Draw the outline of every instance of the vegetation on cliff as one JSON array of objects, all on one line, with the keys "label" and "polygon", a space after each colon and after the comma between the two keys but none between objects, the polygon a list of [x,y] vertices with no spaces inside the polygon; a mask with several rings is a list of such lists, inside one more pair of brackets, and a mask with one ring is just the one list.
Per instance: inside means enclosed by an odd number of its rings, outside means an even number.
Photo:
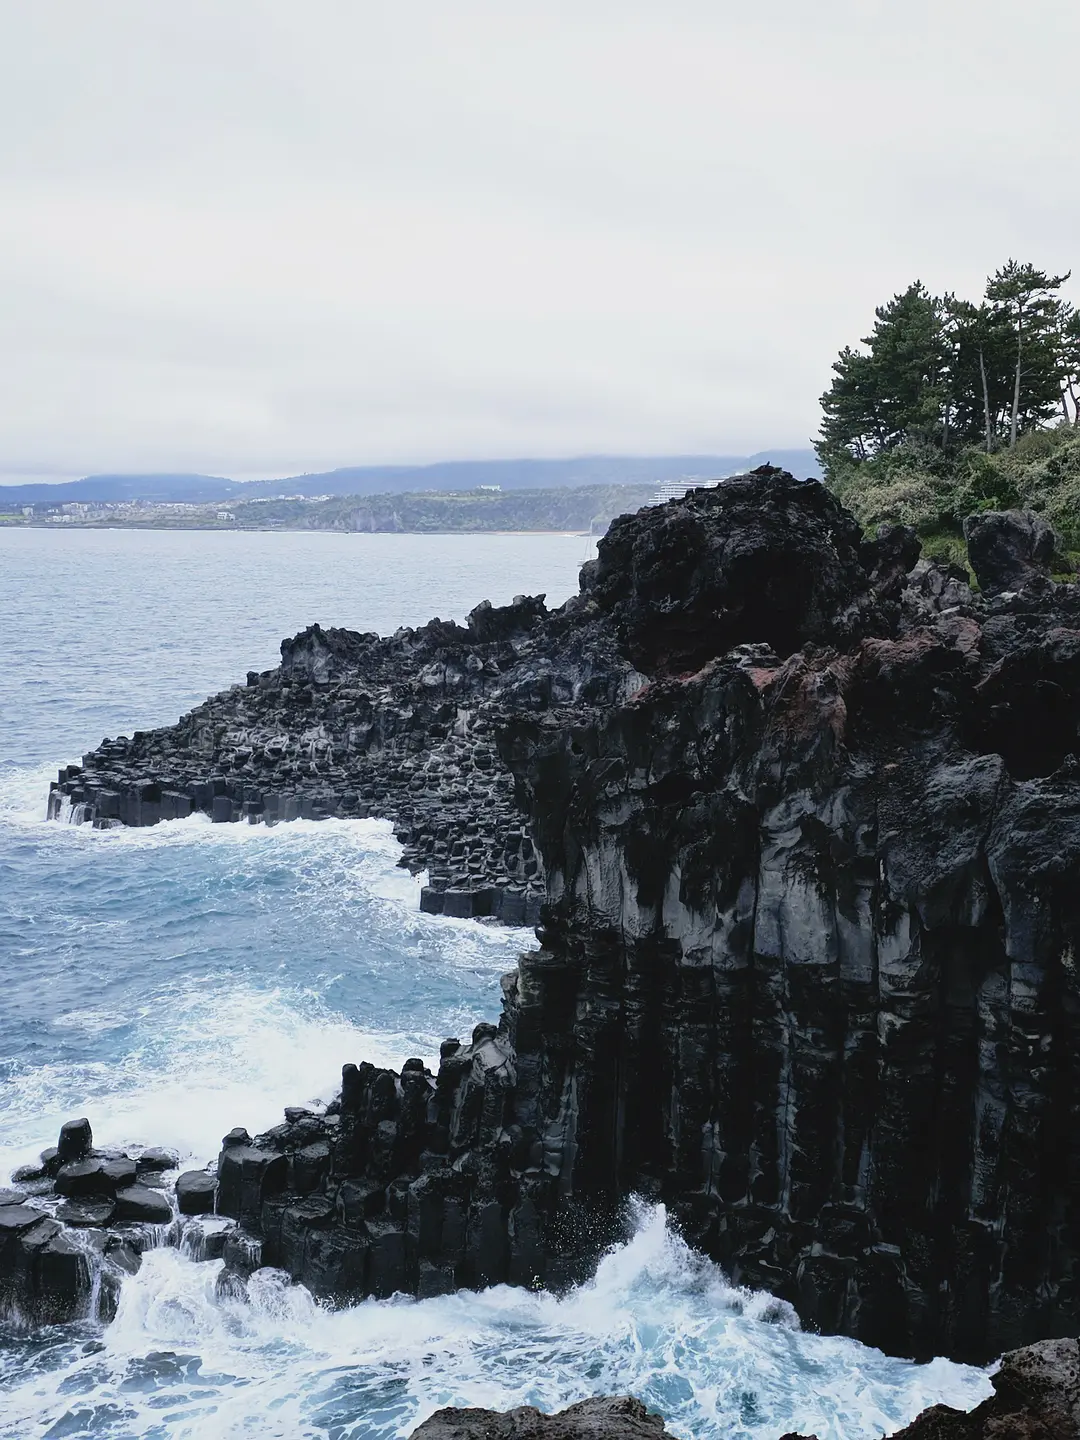
[{"label": "vegetation on cliff", "polygon": [[822,399],[823,419],[818,449],[828,483],[867,527],[890,521],[915,525],[932,555],[951,557],[959,548],[963,518],[983,511],[1020,506],[1042,512],[1072,547],[1080,548],[1080,314],[1060,293],[1068,278],[1011,261],[988,280],[983,300],[977,305],[952,295],[934,296],[918,281],[877,310],[875,324],[859,350],[846,347],[833,365],[833,381]]}]

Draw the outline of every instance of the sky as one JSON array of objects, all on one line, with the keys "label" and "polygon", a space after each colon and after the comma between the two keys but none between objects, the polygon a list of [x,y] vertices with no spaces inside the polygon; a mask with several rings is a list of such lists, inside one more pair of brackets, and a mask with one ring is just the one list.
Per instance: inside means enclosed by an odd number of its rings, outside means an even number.
[{"label": "sky", "polygon": [[978,297],[987,274],[1011,256],[1059,271],[1080,263],[1080,192],[1075,173],[1080,8],[1057,0],[817,0],[703,0],[392,0],[0,0],[0,481],[60,479],[100,471],[196,471],[247,478],[372,463],[593,453],[742,453],[809,442],[837,350],[870,330],[874,307],[913,280]]}]

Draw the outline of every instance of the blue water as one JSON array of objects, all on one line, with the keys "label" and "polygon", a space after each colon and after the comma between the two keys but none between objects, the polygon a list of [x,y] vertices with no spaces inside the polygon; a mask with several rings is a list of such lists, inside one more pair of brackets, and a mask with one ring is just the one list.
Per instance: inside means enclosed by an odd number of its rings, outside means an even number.
[{"label": "blue water", "polygon": [[[0,976],[0,1178],[54,1140],[61,1120],[87,1113],[100,1143],[168,1144],[201,1164],[235,1123],[254,1132],[279,1121],[283,1106],[332,1095],[344,1060],[399,1064],[413,1054],[433,1062],[440,1041],[498,1013],[498,980],[528,936],[418,913],[418,883],[396,865],[398,846],[380,821],[213,827],[199,817],[142,831],[98,831],[43,822],[49,776],[105,737],[169,722],[211,692],[276,662],[278,641],[312,621],[386,632],[439,615],[461,619],[478,599],[544,591],[555,604],[574,590],[585,541],[571,536],[376,536],[0,531]],[[335,1313],[271,1272],[259,1272],[249,1304],[214,1299],[216,1262],[198,1265],[172,1249],[153,1252],[124,1288],[118,1317],[104,1331],[88,1325],[28,1336],[0,1332],[0,1436],[176,1440],[348,1440],[403,1435],[441,1403],[561,1406],[589,1394],[632,1391],[661,1409],[681,1437],[769,1440],[792,1426],[840,1440],[880,1436],[938,1399],[969,1408],[989,1390],[984,1373],[941,1361],[919,1368],[845,1341],[802,1334],[782,1306],[732,1289],[715,1267],[689,1254],[656,1209],[641,1211],[636,1236],[605,1259],[593,1283],[561,1299],[501,1289],[425,1302],[371,1302]]]}]

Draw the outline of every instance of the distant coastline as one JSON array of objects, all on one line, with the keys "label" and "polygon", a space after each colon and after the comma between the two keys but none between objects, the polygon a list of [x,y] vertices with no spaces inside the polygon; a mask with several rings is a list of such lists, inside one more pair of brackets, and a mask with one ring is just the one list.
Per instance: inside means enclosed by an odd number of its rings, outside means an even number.
[{"label": "distant coastline", "polygon": [[399,492],[368,496],[277,497],[226,503],[205,503],[156,501],[48,503],[0,513],[0,525],[10,528],[63,529],[136,529],[209,531],[324,531],[338,533],[480,533],[589,535],[603,533],[618,514],[636,511],[658,493],[654,483],[573,486],[503,491],[496,486],[460,491]]},{"label": "distant coastline", "polygon": [[587,539],[603,532],[598,530],[557,528],[513,529],[476,528],[472,529],[378,530],[345,530],[316,527],[295,527],[263,525],[181,525],[162,522],[93,522],[63,527],[37,522],[10,524],[0,516],[0,529],[16,529],[50,533],[93,532],[167,532],[174,531],[197,534],[227,533],[238,534],[286,534],[309,533],[369,535],[408,534],[453,535],[560,536]]}]

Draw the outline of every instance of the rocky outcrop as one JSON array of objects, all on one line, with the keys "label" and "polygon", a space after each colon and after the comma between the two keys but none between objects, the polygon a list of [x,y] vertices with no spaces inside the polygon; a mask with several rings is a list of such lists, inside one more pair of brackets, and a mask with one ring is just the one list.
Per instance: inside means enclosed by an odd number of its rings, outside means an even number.
[{"label": "rocky outcrop", "polygon": [[497,754],[496,737],[509,715],[538,712],[583,698],[614,704],[640,681],[618,654],[607,627],[583,615],[580,601],[550,615],[541,597],[519,597],[507,607],[478,604],[465,626],[439,620],[386,637],[312,626],[281,646],[281,665],[204,702],[173,727],[110,740],[60,772],[49,799],[49,816],[105,828],[117,825],[147,826],[201,812],[216,822],[276,823],[295,819],[389,817],[404,847],[403,865],[430,873],[422,904],[430,912],[469,917],[489,916],[511,925],[536,924],[543,893],[543,874],[507,769]]},{"label": "rocky outcrop", "polygon": [[108,1319],[114,1312],[122,1276],[138,1271],[144,1249],[161,1241],[160,1228],[172,1225],[174,1214],[163,1177],[177,1166],[177,1156],[162,1149],[144,1149],[134,1156],[121,1151],[96,1150],[89,1121],[84,1118],[65,1123],[56,1146],[43,1152],[38,1165],[23,1166],[12,1175],[11,1188],[0,1190],[0,1319],[24,1326],[41,1326],[90,1317]]},{"label": "rocky outcrop", "polygon": [[1027,510],[980,513],[966,517],[963,528],[970,562],[982,591],[990,596],[1019,590],[1039,577],[1049,577],[1058,545],[1057,538],[1050,524],[1039,514]]},{"label": "rocky outcrop", "polygon": [[[574,1194],[611,1199],[637,1190],[668,1201],[686,1235],[742,1282],[784,1295],[808,1324],[852,1334],[893,1353],[987,1358],[1015,1344],[1077,1327],[1075,1186],[1080,1008],[1074,962],[1080,910],[1073,879],[1079,865],[1080,596],[1041,582],[1002,600],[978,601],[954,575],[917,566],[902,593],[896,583],[865,609],[838,593],[843,615],[870,616],[840,644],[826,632],[788,654],[774,649],[775,617],[725,632],[694,674],[671,676],[663,663],[625,706],[576,708],[512,726],[502,741],[530,808],[549,887],[539,954],[522,959],[518,991],[552,1007],[540,1061],[550,1092],[574,1095],[560,1172]],[[662,550],[668,517],[649,512],[625,524],[638,548]],[[724,534],[723,493],[688,504]],[[700,616],[700,586],[685,601]]]},{"label": "rocky outcrop", "polygon": [[[242,1289],[245,1266],[279,1264],[324,1296],[419,1293],[497,1282],[560,1285],[587,1270],[634,1193],[665,1203],[686,1236],[742,1282],[789,1299],[806,1323],[905,1354],[979,1359],[1080,1325],[1080,1000],[1075,959],[1080,938],[1080,594],[1037,575],[994,596],[971,594],[963,571],[918,562],[915,538],[900,526],[866,542],[827,492],[770,470],[616,521],[574,600],[551,614],[536,601],[474,612],[467,631],[439,623],[389,640],[313,630],[284,647],[282,669],[201,708],[175,728],[92,757],[59,791],[101,818],[102,792],[138,767],[162,796],[210,783],[221,818],[275,814],[266,785],[248,798],[248,776],[270,776],[305,799],[364,775],[352,810],[393,815],[414,863],[453,866],[438,820],[456,805],[469,840],[467,865],[440,871],[447,893],[500,885],[512,834],[546,887],[538,944],[505,981],[502,1019],[445,1044],[437,1075],[411,1060],[400,1073],[346,1064],[340,1100],[323,1116],[296,1111],[266,1136],[228,1135],[217,1168],[216,1208],[240,1224],[226,1270]],[[432,793],[426,757],[472,756],[487,751],[482,783],[462,760]]]},{"label": "rocky outcrop", "polygon": [[411,1440],[672,1440],[662,1418],[631,1397],[604,1397],[581,1401],[553,1415],[546,1415],[530,1405],[503,1412],[478,1409],[447,1408],[437,1412],[413,1432]]},{"label": "rocky outcrop", "polygon": [[[876,541],[864,542],[860,527],[824,487],[764,478],[758,483],[739,482],[700,496],[722,497],[719,503],[674,503],[614,521],[594,561],[582,571],[582,589],[614,621],[622,650],[646,675],[663,676],[694,673],[710,660],[745,642],[767,644],[784,657],[806,644],[844,643],[864,633],[884,633],[894,627],[901,580],[918,558],[918,545],[911,530],[898,526],[885,527]],[[761,504],[761,483],[769,483],[769,504]]]}]

